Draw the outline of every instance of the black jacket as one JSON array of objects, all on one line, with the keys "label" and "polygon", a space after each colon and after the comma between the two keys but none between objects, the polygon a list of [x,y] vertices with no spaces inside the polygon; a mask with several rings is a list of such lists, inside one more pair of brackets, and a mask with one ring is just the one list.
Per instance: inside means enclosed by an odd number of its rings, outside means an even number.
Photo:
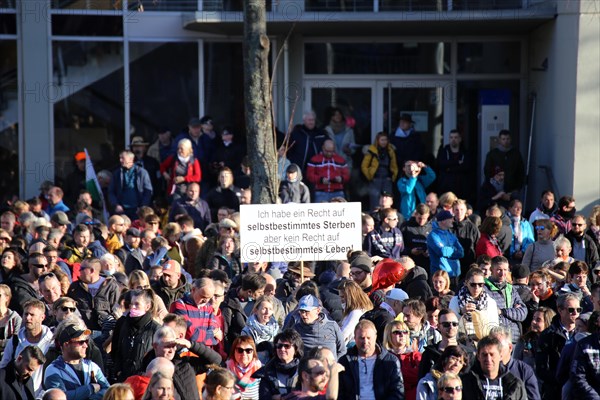
[{"label": "black jacket", "polygon": [[151,286],[154,291],[163,301],[167,309],[169,309],[171,304],[175,301],[182,297],[187,292],[191,290],[191,285],[187,281],[184,275],[181,275],[178,286],[173,289],[167,286],[164,282],[162,277],[157,281],[153,282]]},{"label": "black jacket", "polygon": [[118,303],[118,299],[120,295],[120,289],[119,285],[113,276],[105,277],[105,281],[103,282],[95,296],[93,298],[88,289],[88,285],[79,280],[72,283],[69,288],[67,295],[77,302],[77,307],[87,327],[92,330],[101,330],[103,323],[111,318],[113,306]]},{"label": "black jacket", "polygon": [[450,231],[457,236],[458,239],[464,250],[464,256],[461,262],[464,270],[468,269],[468,266],[476,261],[475,252],[475,247],[480,237],[480,233],[476,226],[467,217],[463,221],[459,222],[455,221]]},{"label": "black jacket", "polygon": [[[592,237],[584,232],[583,238],[581,239],[584,243],[585,251],[585,260],[580,261],[585,261],[588,266],[592,269],[599,259],[599,254],[598,249]],[[570,230],[565,236],[570,242],[572,247],[574,246],[574,242],[577,240],[574,234]],[[573,256],[573,252],[571,249],[571,256]]]},{"label": "black jacket", "polygon": [[561,388],[554,376],[557,369],[562,350],[566,344],[567,338],[561,326],[560,320],[560,316],[556,315],[553,319],[551,325],[541,333],[539,338],[535,356],[535,360],[536,366],[535,370],[538,377],[542,382],[542,394],[544,399],[561,399]]},{"label": "black jacket", "polygon": [[412,268],[398,286],[408,294],[411,299],[418,299],[425,301],[433,296],[431,289],[427,281],[428,275],[425,269],[417,265],[413,269]]},{"label": "black jacket", "polygon": [[[501,365],[498,377],[501,378],[499,382],[502,387],[503,395],[502,400],[528,400],[527,393],[523,382],[507,370],[505,366]],[[486,379],[481,370],[479,363],[475,363],[475,364],[471,371],[462,375],[461,376],[463,387],[463,393],[468,394],[468,400],[485,400],[486,398],[485,390],[482,384]]]},{"label": "black jacket", "polygon": [[409,220],[402,224],[401,230],[404,240],[404,248],[401,254],[410,256],[414,260],[415,264],[423,267],[428,270],[430,265],[430,259],[421,253],[416,255],[412,253],[412,249],[418,249],[427,250],[427,237],[432,230],[432,226],[431,222],[427,222],[425,225],[421,226],[417,223],[413,216]]},{"label": "black jacket", "polygon": [[[274,396],[284,396],[292,391],[296,387],[298,380],[298,369],[299,359],[295,358],[289,364],[283,364],[276,356],[270,360],[261,368],[253,374],[253,378],[261,379],[259,389],[259,399],[266,399],[270,400]],[[284,377],[286,386],[283,388],[279,388],[279,377]]]},{"label": "black jacket", "polygon": [[130,376],[135,375],[141,375],[145,373],[142,362],[144,355],[152,349],[152,342],[154,333],[161,327],[154,319],[153,321],[151,312],[148,312],[141,317],[134,318],[127,316],[122,316],[117,322],[113,334],[111,356],[114,362],[115,374],[119,382],[122,382]]},{"label": "black jacket", "polygon": [[[35,400],[33,384],[33,380],[30,378],[24,383],[19,381],[15,373],[16,368],[13,360],[4,368],[0,369],[0,400]],[[26,398],[23,398],[23,393],[26,393]]]},{"label": "black jacket", "polygon": [[337,286],[339,283],[339,281],[333,281],[334,285],[329,284],[324,286],[319,287],[319,296],[322,303],[325,308],[329,313],[329,317],[339,323],[342,321],[343,317],[342,301],[337,290]]},{"label": "black jacket", "polygon": [[10,309],[21,315],[23,314],[23,305],[26,301],[34,299],[39,299],[39,295],[33,286],[19,274],[10,274],[7,283],[12,291],[12,297],[9,306]]},{"label": "black jacket", "polygon": [[385,326],[390,322],[394,320],[395,316],[383,308],[379,307],[371,310],[363,314],[359,319],[366,319],[372,322],[375,326],[377,330],[377,343],[383,346],[383,339]]},{"label": "black jacket", "polygon": [[[374,365],[373,380],[373,388],[376,400],[404,400],[404,383],[399,360],[395,355],[388,352],[384,349],[377,345],[378,354]],[[347,354],[340,358],[339,362],[345,367],[345,371],[341,372],[339,376],[339,399],[358,399],[360,394],[359,361],[359,357],[355,346],[349,350]]]},{"label": "black jacket", "polygon": [[237,296],[237,288],[230,289],[220,307],[223,318],[224,324],[223,330],[225,335],[224,341],[227,353],[230,347],[233,342],[240,334],[246,323],[248,316],[244,313],[244,309]]}]

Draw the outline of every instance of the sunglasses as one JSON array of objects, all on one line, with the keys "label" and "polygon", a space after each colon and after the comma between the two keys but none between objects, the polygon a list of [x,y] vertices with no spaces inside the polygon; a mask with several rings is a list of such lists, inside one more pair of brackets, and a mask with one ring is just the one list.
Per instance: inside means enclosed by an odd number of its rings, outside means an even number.
[{"label": "sunglasses", "polygon": [[238,348],[240,347],[236,348],[236,352],[239,354],[245,354],[243,353],[250,354],[251,354],[255,351],[251,348]]},{"label": "sunglasses", "polygon": [[536,225],[535,230],[539,231],[540,230],[545,230],[545,226],[537,226]]},{"label": "sunglasses", "polygon": [[35,263],[37,264],[32,263],[31,266],[42,269],[43,268],[45,268],[49,265],[47,264],[43,264]]},{"label": "sunglasses", "polygon": [[309,371],[311,375],[316,376],[321,376],[327,373],[328,372],[324,369],[320,369],[316,371],[312,370]]},{"label": "sunglasses", "polygon": [[576,307],[578,308],[571,307],[567,308],[567,309],[570,314],[580,314],[582,311],[582,307]]},{"label": "sunglasses", "polygon": [[460,324],[458,322],[452,321],[449,322],[445,321],[440,323],[444,328],[456,327]]},{"label": "sunglasses", "polygon": [[38,283],[42,283],[44,281],[48,279],[55,278],[57,278],[55,274],[53,272],[49,272],[49,273],[44,274],[38,278]]},{"label": "sunglasses", "polygon": [[395,330],[391,332],[394,335],[408,335],[409,333],[409,331],[405,330]]},{"label": "sunglasses", "polygon": [[277,350],[283,349],[289,350],[292,346],[291,344],[287,343],[279,343],[275,346]]},{"label": "sunglasses", "polygon": [[583,223],[572,223],[572,226],[575,226],[580,227],[586,225]]},{"label": "sunglasses", "polygon": [[477,287],[481,287],[480,288],[484,286],[484,283],[471,282],[470,281],[469,286],[473,288]]},{"label": "sunglasses", "polygon": [[60,308],[61,311],[67,313],[65,312],[69,312],[73,313],[77,310],[76,309],[75,307],[70,307],[64,306]]},{"label": "sunglasses", "polygon": [[462,392],[462,386],[456,386],[454,387],[445,387],[441,388],[443,392],[447,394],[451,394],[455,392]]},{"label": "sunglasses", "polygon": [[82,340],[71,340],[70,343],[73,344],[81,345],[88,344],[88,339],[84,339]]}]

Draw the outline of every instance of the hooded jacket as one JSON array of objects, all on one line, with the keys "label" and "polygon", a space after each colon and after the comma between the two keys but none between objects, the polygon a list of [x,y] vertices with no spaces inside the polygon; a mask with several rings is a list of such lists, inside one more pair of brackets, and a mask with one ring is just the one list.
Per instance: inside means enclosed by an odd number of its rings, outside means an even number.
[{"label": "hooded jacket", "polygon": [[114,317],[112,310],[113,305],[117,304],[120,293],[120,289],[119,285],[114,277],[108,276],[99,288],[95,296],[91,295],[88,289],[88,285],[80,280],[73,282],[70,286],[68,292],[68,296],[75,300],[82,317],[87,327],[92,330],[101,330],[104,322]]},{"label": "hooded jacket", "polygon": [[428,275],[425,269],[417,265],[409,271],[404,279],[400,283],[399,287],[406,292],[411,299],[418,299],[425,301],[433,296],[431,289],[427,281]]},{"label": "hooded jacket", "polygon": [[527,307],[520,297],[517,291],[512,284],[508,283],[502,285],[485,278],[485,290],[490,297],[494,299],[500,312],[499,319],[500,326],[510,327],[512,335],[513,343],[517,342],[521,335],[521,323],[526,319],[528,311]]},{"label": "hooded jacket", "polygon": [[467,218],[462,221],[455,221],[450,231],[456,235],[465,253],[462,261],[462,265],[469,265],[476,261],[475,251],[475,247],[480,237],[480,233],[474,223]]},{"label": "hooded jacket", "polygon": [[[404,383],[399,360],[395,355],[377,345],[373,376],[373,390],[376,400],[404,400]],[[339,363],[345,367],[345,371],[339,373],[339,399],[358,399],[360,395],[359,358],[356,347],[352,347],[347,354],[340,358]]]},{"label": "hooded jacket", "polygon": [[430,221],[421,227],[412,216],[409,220],[402,224],[401,228],[400,228],[404,239],[405,247],[401,254],[410,256],[414,260],[415,264],[420,266],[428,270],[430,263],[430,259],[423,254],[414,255],[411,251],[414,249],[427,250],[427,237],[432,230],[432,225]]},{"label": "hooded jacket", "polygon": [[12,297],[8,307],[20,315],[23,315],[23,305],[26,301],[40,298],[40,296],[32,284],[27,281],[21,274],[10,274],[7,284],[12,290]]},{"label": "hooded jacket", "polygon": [[443,270],[447,272],[450,277],[458,277],[461,273],[460,259],[464,256],[464,251],[457,237],[448,230],[441,229],[436,221],[432,221],[433,231],[427,236],[427,248],[429,252],[430,260],[430,273],[432,274],[439,270]]},{"label": "hooded jacket", "polygon": [[294,325],[293,329],[299,333],[303,340],[305,353],[314,347],[321,346],[326,347],[331,350],[335,358],[338,359],[346,353],[346,348],[343,336],[337,323],[327,318],[324,313],[320,313],[318,319],[312,324],[306,324],[301,320]]},{"label": "hooded jacket", "polygon": [[310,203],[310,192],[307,186],[302,182],[303,178],[302,172],[299,166],[295,164],[290,164],[290,166],[294,165],[297,169],[297,179],[293,182],[289,181],[286,173],[286,180],[281,181],[279,189],[279,196],[281,200],[282,204],[293,203]]},{"label": "hooded jacket", "polygon": [[[503,400],[526,400],[528,399],[525,387],[523,382],[508,371],[506,367],[501,364],[499,367],[498,382],[501,387]],[[470,372],[461,375],[463,386],[463,393],[468,393],[469,400],[484,400],[487,398],[485,390],[483,386],[487,379],[484,375],[478,362],[477,361]]]},{"label": "hooded jacket", "polygon": [[436,175],[432,168],[426,166],[417,177],[409,177],[404,175],[398,180],[397,185],[401,197],[400,200],[400,212],[407,221],[410,218],[416,207],[420,203],[425,203],[426,195],[425,189],[432,184],[436,177]]}]

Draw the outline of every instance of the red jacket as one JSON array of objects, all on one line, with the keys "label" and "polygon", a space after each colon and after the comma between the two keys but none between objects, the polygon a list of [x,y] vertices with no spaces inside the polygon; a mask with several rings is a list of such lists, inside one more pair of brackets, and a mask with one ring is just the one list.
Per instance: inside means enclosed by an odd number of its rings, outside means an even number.
[{"label": "red jacket", "polygon": [[[311,158],[307,166],[307,178],[315,187],[315,191],[328,192],[340,191],[344,190],[344,184],[348,182],[350,177],[350,171],[346,163],[345,159],[337,154],[333,154],[332,158],[325,158],[323,154],[319,153]],[[333,180],[337,177],[342,177],[341,182],[336,182]],[[329,179],[329,183],[323,183],[324,178]]]},{"label": "red jacket", "polygon": [[[170,178],[168,182],[167,193],[172,195],[174,182],[176,167],[179,162],[177,156],[171,155],[162,162],[160,166],[160,171],[162,175],[164,172],[168,172]],[[193,162],[189,163],[187,173],[184,182],[187,183],[195,182],[199,183],[202,177],[200,165],[197,159],[194,157]]]},{"label": "red jacket", "polygon": [[487,234],[482,234],[479,240],[476,245],[475,253],[476,257],[478,257],[483,254],[487,255],[492,258],[497,256],[501,256],[502,252],[498,245],[497,241],[496,239],[494,243]]}]

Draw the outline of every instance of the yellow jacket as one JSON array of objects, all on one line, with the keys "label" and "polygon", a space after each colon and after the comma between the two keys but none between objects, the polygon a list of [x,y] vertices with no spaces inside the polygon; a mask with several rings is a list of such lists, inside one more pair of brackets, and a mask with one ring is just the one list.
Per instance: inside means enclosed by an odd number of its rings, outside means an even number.
[{"label": "yellow jacket", "polygon": [[[363,159],[361,166],[361,170],[364,175],[368,181],[372,181],[374,178],[377,170],[379,166],[379,151],[377,146],[374,142],[374,144],[370,145],[366,155]],[[393,145],[389,144],[388,143],[387,150],[390,161],[390,172],[393,183],[396,181],[399,172],[396,157]]]}]

